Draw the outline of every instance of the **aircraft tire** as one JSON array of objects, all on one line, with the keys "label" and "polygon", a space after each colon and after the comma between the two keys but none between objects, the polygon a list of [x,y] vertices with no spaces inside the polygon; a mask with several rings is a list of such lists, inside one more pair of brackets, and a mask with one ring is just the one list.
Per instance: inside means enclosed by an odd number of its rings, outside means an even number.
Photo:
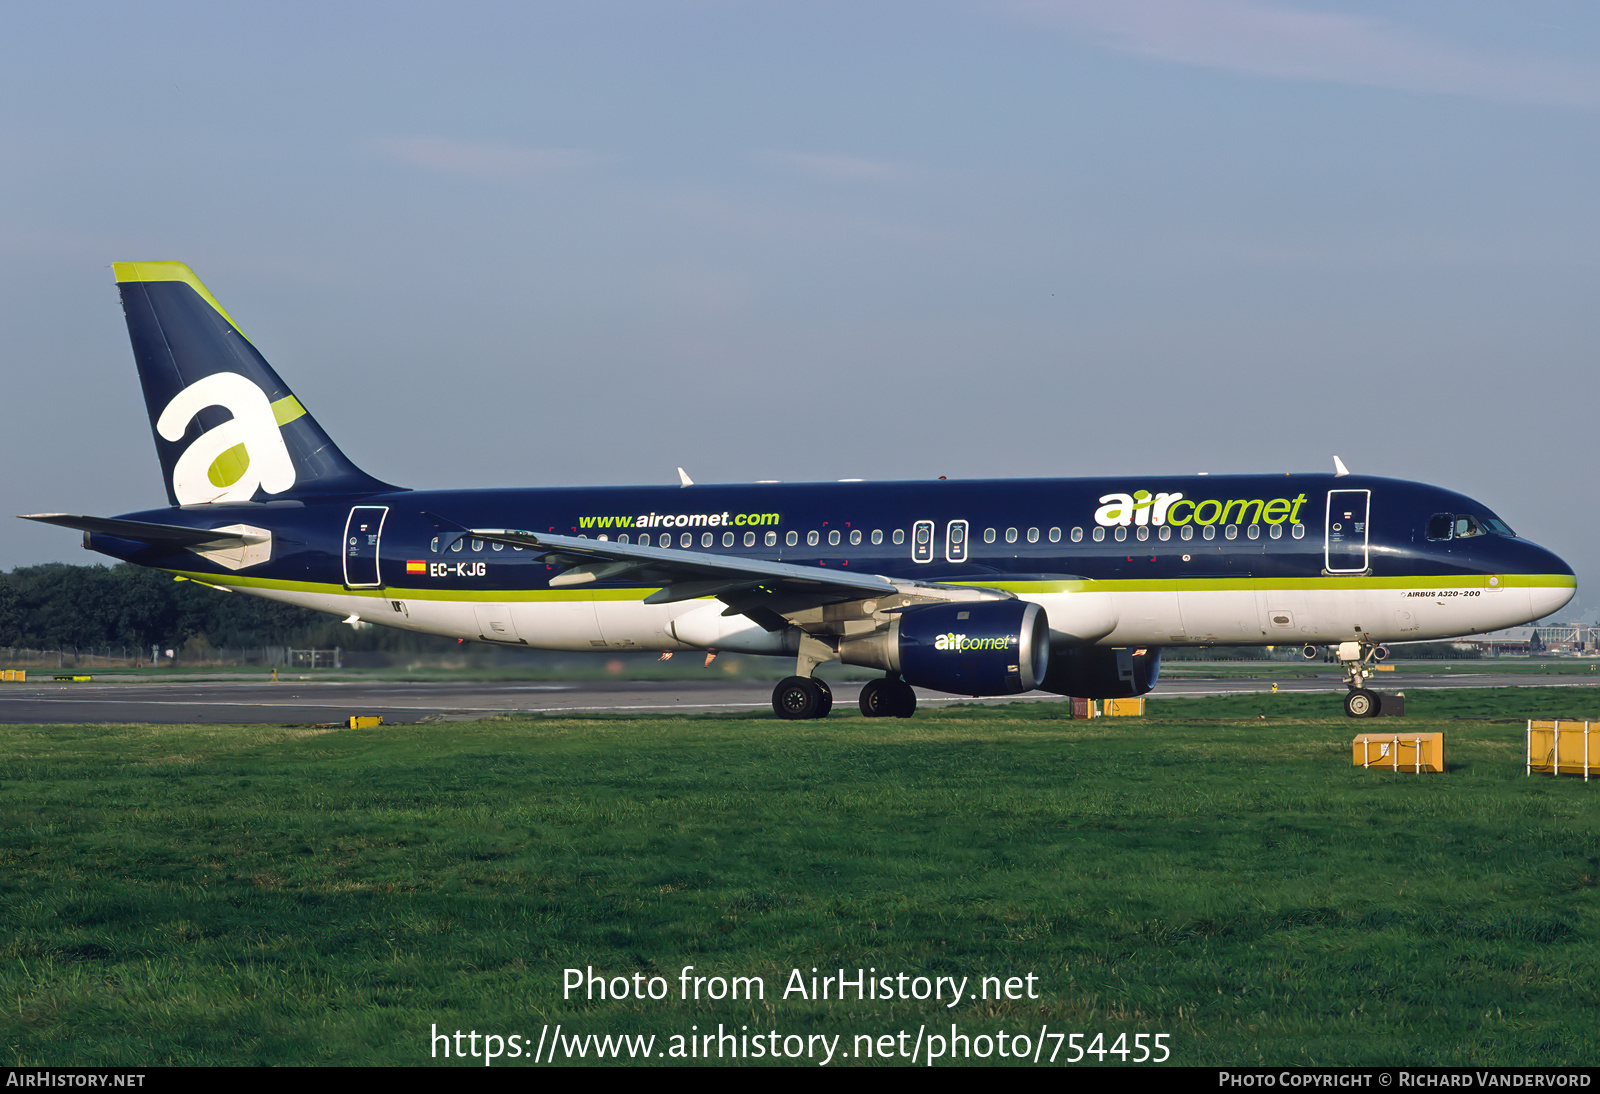
[{"label": "aircraft tire", "polygon": [[821,710],[815,717],[825,717],[830,713],[833,702],[833,696],[830,685],[824,680],[818,677],[812,677],[811,681],[818,689],[822,698]]},{"label": "aircraft tire", "polygon": [[860,691],[859,706],[863,716],[869,718],[893,716],[893,691],[890,680],[882,679],[875,679],[868,682]]},{"label": "aircraft tire", "polygon": [[774,689],[772,699],[773,710],[779,717],[786,720],[811,719],[825,716],[831,706],[831,691],[824,691],[817,681],[796,676],[784,679]]},{"label": "aircraft tire", "polygon": [[914,689],[902,680],[886,681],[889,686],[892,695],[891,710],[893,716],[899,718],[911,718],[914,714],[918,703]]},{"label": "aircraft tire", "polygon": [[1353,718],[1378,716],[1380,706],[1380,700],[1377,694],[1367,689],[1355,689],[1348,692],[1344,701],[1345,714]]}]

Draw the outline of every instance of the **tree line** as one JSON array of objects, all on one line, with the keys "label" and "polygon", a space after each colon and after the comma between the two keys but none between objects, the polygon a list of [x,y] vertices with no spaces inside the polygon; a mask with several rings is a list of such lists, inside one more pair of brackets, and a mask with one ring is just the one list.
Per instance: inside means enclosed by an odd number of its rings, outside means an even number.
[{"label": "tree line", "polygon": [[288,645],[392,650],[450,648],[453,642],[377,626],[354,630],[329,615],[249,595],[224,592],[159,571],[124,563],[111,566],[52,563],[0,572],[0,647],[50,649],[124,646],[135,649],[182,647],[193,638],[208,646]]}]

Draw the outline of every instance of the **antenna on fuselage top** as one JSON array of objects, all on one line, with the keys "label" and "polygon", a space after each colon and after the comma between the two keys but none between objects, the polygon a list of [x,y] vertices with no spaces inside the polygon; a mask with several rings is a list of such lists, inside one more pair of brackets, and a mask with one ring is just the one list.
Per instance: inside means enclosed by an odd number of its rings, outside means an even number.
[{"label": "antenna on fuselage top", "polygon": [[682,467],[678,467],[677,472],[680,482],[680,487],[688,487],[694,485],[692,480]]},{"label": "antenna on fuselage top", "polygon": [[1335,477],[1344,477],[1351,473],[1339,456],[1334,455],[1333,459],[1335,467]]}]

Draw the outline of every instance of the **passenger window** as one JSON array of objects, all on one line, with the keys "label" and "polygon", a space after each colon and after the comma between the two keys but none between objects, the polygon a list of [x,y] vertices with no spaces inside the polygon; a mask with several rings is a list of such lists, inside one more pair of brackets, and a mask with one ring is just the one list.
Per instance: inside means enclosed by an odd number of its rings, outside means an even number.
[{"label": "passenger window", "polygon": [[430,546],[430,553],[439,553],[439,545],[440,537],[434,536],[431,541]]},{"label": "passenger window", "polygon": [[701,542],[702,548],[709,548],[713,546],[714,540],[713,533],[707,532],[702,534]]},{"label": "passenger window", "polygon": [[871,535],[871,541],[873,545],[881,545],[883,538],[883,534],[881,530],[875,529]]},{"label": "passenger window", "polygon": [[917,521],[914,526],[913,560],[919,562],[931,562],[933,555],[933,521]]},{"label": "passenger window", "polygon": [[1096,526],[1093,530],[1092,537],[1095,542],[1103,542],[1105,538],[1105,528]]},{"label": "passenger window", "polygon": [[1171,536],[1171,531],[1170,527],[1163,525],[1158,529],[1158,539],[1164,542],[1170,540]]},{"label": "passenger window", "polygon": [[840,532],[837,529],[829,531],[828,542],[830,546],[837,546],[840,542]]},{"label": "passenger window", "polygon": [[1300,523],[1295,523],[1292,528],[1292,537],[1297,540],[1303,538],[1306,533],[1306,529],[1304,525]]},{"label": "passenger window", "polygon": [[1039,530],[1035,527],[1029,527],[1027,534],[1027,541],[1030,543],[1037,543],[1039,539]]},{"label": "passenger window", "polygon": [[858,529],[853,529],[850,534],[849,541],[852,546],[860,545],[862,541],[862,532]]},{"label": "passenger window", "polygon": [[724,533],[722,537],[722,545],[725,547],[732,547],[735,543],[735,534],[730,531]]},{"label": "passenger window", "polygon": [[458,552],[462,551],[465,545],[465,539],[458,539],[451,545],[450,550],[453,552]]},{"label": "passenger window", "polygon": [[819,541],[819,535],[817,531],[813,530],[808,532],[806,541],[808,546],[816,546]]},{"label": "passenger window", "polygon": [[1083,537],[1082,528],[1080,527],[1074,527],[1071,531],[1071,541],[1075,543],[1080,543]]},{"label": "passenger window", "polygon": [[1008,544],[1017,542],[1018,535],[1017,528],[1007,528],[1005,534],[1005,540]]},{"label": "passenger window", "polygon": [[[753,547],[756,542],[756,533],[748,531],[743,535],[743,545],[746,547]],[[768,533],[770,537],[774,533]]]},{"label": "passenger window", "polygon": [[[504,544],[500,542],[495,542],[491,545],[493,551],[499,552],[504,550]],[[604,539],[603,535],[601,538]]]},{"label": "passenger window", "polygon": [[777,533],[774,531],[769,531],[765,533],[764,542],[767,547],[771,547],[777,545]]},{"label": "passenger window", "polygon": [[659,546],[666,548],[671,546],[672,538],[670,533],[661,533],[658,539]]},{"label": "passenger window", "polygon": [[1185,541],[1193,540],[1193,527],[1189,525],[1185,525],[1181,527],[1180,538]]},{"label": "passenger window", "polygon": [[995,542],[996,536],[995,528],[986,528],[984,534],[984,542],[987,544],[991,544]]},{"label": "passenger window", "polygon": [[1260,526],[1253,523],[1248,526],[1248,538],[1252,540],[1256,540],[1260,538]]},{"label": "passenger window", "polygon": [[1236,539],[1238,534],[1238,526],[1230,524],[1225,527],[1225,538],[1230,541]]},{"label": "passenger window", "polygon": [[1049,531],[1049,541],[1052,543],[1058,543],[1061,538],[1061,531],[1059,527],[1052,527]]},{"label": "passenger window", "polygon": [[484,545],[482,540],[476,539],[471,540],[471,549],[474,553],[478,553],[482,551]]},{"label": "passenger window", "polygon": [[[627,544],[630,542],[630,538],[628,534],[623,534],[618,536],[618,542],[621,544]],[[516,548],[519,550],[522,548]]]},{"label": "passenger window", "polygon": [[1275,524],[1270,526],[1270,530],[1269,534],[1272,539],[1280,539],[1282,535],[1282,524]]},{"label": "passenger window", "polygon": [[1114,530],[1114,537],[1119,542],[1124,542],[1127,536],[1127,531],[1126,527],[1118,525]]},{"label": "passenger window", "polygon": [[1142,542],[1147,540],[1149,535],[1149,531],[1148,527],[1141,526],[1136,529],[1136,538]]},{"label": "passenger window", "polygon": [[1205,525],[1203,532],[1203,538],[1209,541],[1215,539],[1215,525]]},{"label": "passenger window", "polygon": [[680,542],[681,547],[688,548],[692,546],[693,542],[693,537],[692,533],[681,533]]},{"label": "passenger window", "polygon": [[798,545],[798,533],[795,531],[790,531],[786,533],[785,540],[785,545],[792,547]]},{"label": "passenger window", "polygon": [[905,536],[903,529],[895,529],[892,534],[892,542],[896,545],[903,544]]}]

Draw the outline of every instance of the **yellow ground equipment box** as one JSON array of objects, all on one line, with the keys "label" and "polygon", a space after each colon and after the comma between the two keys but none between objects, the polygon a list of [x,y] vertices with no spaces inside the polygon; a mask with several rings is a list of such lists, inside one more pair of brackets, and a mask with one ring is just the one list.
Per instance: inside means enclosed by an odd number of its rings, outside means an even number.
[{"label": "yellow ground equipment box", "polygon": [[1353,742],[1353,766],[1419,773],[1444,771],[1443,733],[1375,733],[1358,735]]},{"label": "yellow ground equipment box", "polygon": [[1145,699],[1142,697],[1132,698],[1109,699],[1105,701],[1105,714],[1109,716],[1143,716],[1145,712]]},{"label": "yellow ground equipment box", "polygon": [[1100,714],[1097,701],[1091,699],[1072,698],[1072,719],[1094,718]]},{"label": "yellow ground equipment box", "polygon": [[1600,723],[1574,720],[1530,720],[1527,726],[1526,773],[1547,772],[1554,774],[1582,774],[1586,782],[1592,774],[1600,775]]},{"label": "yellow ground equipment box", "polygon": [[0,681],[6,681],[25,682],[26,678],[26,670],[11,670],[0,670]]},{"label": "yellow ground equipment box", "polygon": [[354,729],[365,728],[371,728],[383,725],[383,721],[382,716],[350,716],[347,723],[348,728]]}]

